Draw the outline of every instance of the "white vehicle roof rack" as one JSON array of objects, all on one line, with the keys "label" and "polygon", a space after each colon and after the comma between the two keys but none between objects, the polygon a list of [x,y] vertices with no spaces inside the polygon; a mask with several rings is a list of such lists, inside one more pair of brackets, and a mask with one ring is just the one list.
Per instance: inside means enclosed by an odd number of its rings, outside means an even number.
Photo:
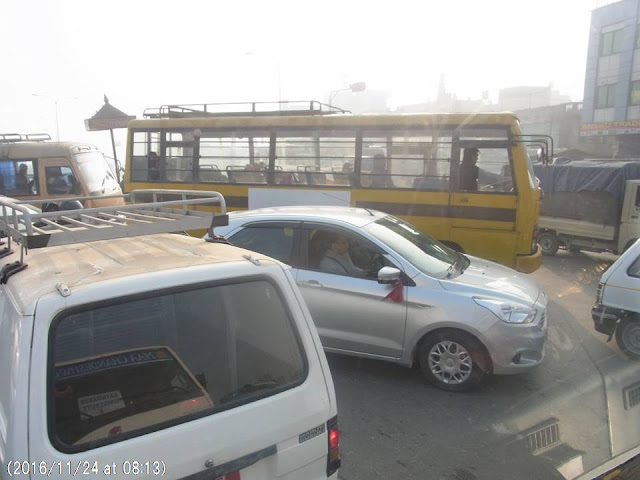
[{"label": "white vehicle roof rack", "polygon": [[0,133],[0,143],[10,143],[29,142],[38,141],[36,142],[46,141],[50,141],[51,139],[50,135],[46,133],[19,134],[19,133]]},{"label": "white vehicle roof rack", "polygon": [[[9,238],[9,246],[0,253],[0,258],[9,254],[11,238],[20,245],[22,249],[39,248],[161,233],[168,233],[199,229],[208,229],[210,238],[216,238],[213,234],[213,227],[228,224],[225,199],[219,192],[206,191],[153,189],[155,190],[136,190],[122,196],[127,201],[126,205],[60,211],[41,213],[29,206],[29,201],[19,202],[6,198],[0,198],[0,229],[3,237]],[[219,207],[220,213],[192,210],[191,207],[213,207]],[[111,196],[103,198],[115,198]]]}]

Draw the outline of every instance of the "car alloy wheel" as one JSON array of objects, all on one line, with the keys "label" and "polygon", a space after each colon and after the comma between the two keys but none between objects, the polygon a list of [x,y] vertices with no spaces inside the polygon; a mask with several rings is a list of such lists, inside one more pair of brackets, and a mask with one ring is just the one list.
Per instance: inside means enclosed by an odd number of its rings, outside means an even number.
[{"label": "car alloy wheel", "polygon": [[428,362],[429,368],[434,376],[443,383],[452,385],[461,384],[468,380],[473,370],[473,362],[470,354],[461,344],[451,341],[442,341],[434,345],[431,349],[428,355]]},{"label": "car alloy wheel", "polygon": [[480,384],[492,370],[490,356],[484,346],[473,336],[465,332],[455,329],[441,329],[428,334],[421,342],[417,353],[417,357],[422,373],[430,383],[441,389],[449,391],[463,391],[468,390]]}]

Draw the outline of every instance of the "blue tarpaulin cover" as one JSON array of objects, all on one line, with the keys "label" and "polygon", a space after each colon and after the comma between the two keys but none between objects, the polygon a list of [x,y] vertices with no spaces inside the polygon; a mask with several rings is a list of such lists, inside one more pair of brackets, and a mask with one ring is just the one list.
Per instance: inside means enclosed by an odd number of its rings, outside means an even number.
[{"label": "blue tarpaulin cover", "polygon": [[627,180],[640,179],[640,160],[635,161],[579,160],[561,164],[547,165],[537,164],[533,165],[536,177],[540,180],[543,193],[566,192],[607,192],[617,199],[619,204],[623,204],[625,184]]}]

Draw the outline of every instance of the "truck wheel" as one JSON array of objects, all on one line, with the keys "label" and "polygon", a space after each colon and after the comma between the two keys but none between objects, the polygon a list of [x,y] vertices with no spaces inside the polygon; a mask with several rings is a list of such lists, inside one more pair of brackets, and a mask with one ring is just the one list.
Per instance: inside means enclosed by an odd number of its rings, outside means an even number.
[{"label": "truck wheel", "polygon": [[538,243],[540,246],[544,255],[552,256],[557,252],[559,247],[558,240],[555,234],[551,232],[545,232],[540,234],[538,238]]},{"label": "truck wheel", "polygon": [[615,333],[618,346],[627,356],[633,359],[640,359],[640,322],[638,319],[630,318],[623,318],[617,327]]}]

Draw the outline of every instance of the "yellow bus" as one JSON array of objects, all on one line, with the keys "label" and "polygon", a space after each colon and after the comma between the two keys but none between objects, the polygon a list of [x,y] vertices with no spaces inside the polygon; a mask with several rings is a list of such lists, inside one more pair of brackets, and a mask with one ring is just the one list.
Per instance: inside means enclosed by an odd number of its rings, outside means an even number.
[{"label": "yellow bus", "polygon": [[174,105],[144,110],[145,118],[129,122],[125,179],[125,191],[142,188],[215,189],[225,196],[229,211],[284,205],[338,205],[376,209],[404,218],[428,234],[461,251],[497,262],[524,272],[533,272],[541,263],[541,255],[535,241],[541,194],[526,150],[534,139],[520,135],[518,118],[511,113],[435,114],[387,114],[357,115],[311,100],[304,103],[284,102],[271,109],[267,103],[230,104]]}]

